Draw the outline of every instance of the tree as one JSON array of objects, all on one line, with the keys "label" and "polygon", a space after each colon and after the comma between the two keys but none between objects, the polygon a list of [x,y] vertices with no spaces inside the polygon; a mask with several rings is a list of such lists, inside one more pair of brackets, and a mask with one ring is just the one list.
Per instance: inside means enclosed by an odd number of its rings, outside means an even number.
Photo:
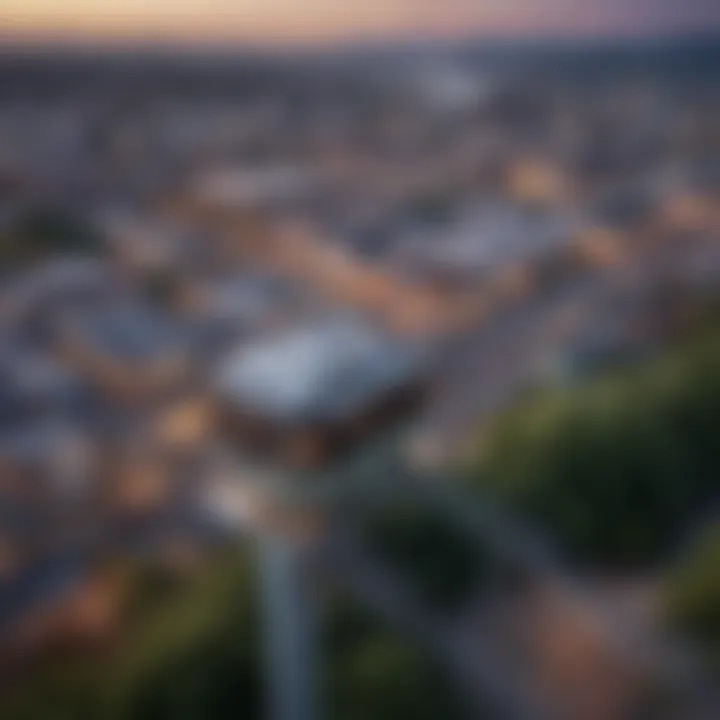
[{"label": "tree", "polygon": [[[134,565],[129,570],[134,587],[133,600],[127,609],[125,629],[116,647],[106,654],[55,660],[5,694],[0,701],[0,717],[9,720],[206,720],[263,719],[263,679],[255,568],[248,553],[232,551],[213,560],[194,577],[180,581]],[[334,598],[323,617],[322,652],[326,671],[325,698],[329,717],[339,720],[425,720],[451,720],[457,716],[452,690],[432,661],[410,642],[396,636],[345,598]]]},{"label": "tree", "polygon": [[254,572],[248,555],[233,552],[215,560],[195,578],[169,585],[156,582],[156,574],[132,568],[137,594],[124,636],[110,654],[50,663],[0,702],[0,716],[13,720],[192,720],[235,718],[240,714],[248,720],[262,717],[260,664],[258,646]]},{"label": "tree", "polygon": [[720,522],[715,522],[703,532],[697,541],[675,569],[671,572],[667,582],[665,600],[668,617],[672,625],[690,634],[707,653],[714,667],[720,670]]},{"label": "tree", "polygon": [[396,499],[367,512],[364,527],[369,547],[411,584],[423,603],[435,611],[450,612],[462,606],[485,576],[486,558],[474,540],[456,527],[441,513],[416,499]]},{"label": "tree", "polygon": [[441,670],[421,651],[409,641],[396,635],[344,596],[333,596],[326,616],[325,647],[326,666],[325,681],[329,717],[338,720],[432,720],[451,720],[460,716],[457,701],[452,688]]},{"label": "tree", "polygon": [[469,484],[481,493],[490,493],[547,530],[578,560],[624,568],[653,561],[669,551],[691,521],[702,514],[708,502],[718,494],[717,415],[720,410],[720,335],[714,333],[691,341],[649,364],[610,373],[577,387],[548,391],[506,413],[483,433],[482,448],[468,473]]}]

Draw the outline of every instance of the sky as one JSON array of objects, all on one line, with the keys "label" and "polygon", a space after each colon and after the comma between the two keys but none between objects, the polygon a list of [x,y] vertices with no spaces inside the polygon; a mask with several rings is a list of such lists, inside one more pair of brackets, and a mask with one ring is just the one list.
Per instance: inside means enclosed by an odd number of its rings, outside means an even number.
[{"label": "sky", "polygon": [[647,35],[720,27],[720,0],[0,0],[0,33],[5,36],[36,39],[161,39],[187,42],[224,41],[312,43],[347,39],[402,36],[419,37],[445,37],[477,35],[502,37],[556,35],[566,36]]}]

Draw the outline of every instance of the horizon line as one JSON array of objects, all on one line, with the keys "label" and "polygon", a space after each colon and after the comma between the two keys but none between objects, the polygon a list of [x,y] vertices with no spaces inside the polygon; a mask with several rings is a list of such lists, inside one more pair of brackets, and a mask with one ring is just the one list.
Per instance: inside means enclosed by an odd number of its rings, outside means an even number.
[{"label": "horizon line", "polygon": [[609,45],[627,45],[663,42],[704,42],[720,38],[720,27],[689,25],[685,27],[629,32],[605,30],[599,32],[581,31],[574,32],[545,30],[530,32],[470,32],[466,34],[439,34],[403,32],[397,33],[360,33],[341,37],[293,38],[188,38],[161,36],[131,36],[59,33],[27,34],[0,31],[0,51],[13,50],[34,52],[64,52],[69,55],[100,51],[102,55],[137,51],[162,54],[187,52],[205,54],[234,52],[240,54],[296,52],[322,53],[326,51],[383,48],[390,44],[405,46],[449,47],[471,44],[506,45],[553,45],[566,46],[576,44]]}]

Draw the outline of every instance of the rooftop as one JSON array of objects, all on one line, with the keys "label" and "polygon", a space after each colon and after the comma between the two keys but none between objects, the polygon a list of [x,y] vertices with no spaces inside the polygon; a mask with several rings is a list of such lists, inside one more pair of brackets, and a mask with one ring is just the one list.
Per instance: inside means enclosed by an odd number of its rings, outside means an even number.
[{"label": "rooftop", "polygon": [[182,336],[171,321],[138,303],[122,303],[90,308],[66,318],[65,326],[72,336],[78,337],[93,345],[95,349],[108,355],[129,360],[145,360],[174,352],[180,352],[185,348]]},{"label": "rooftop", "polygon": [[421,354],[417,348],[389,337],[360,322],[333,320],[266,339],[235,351],[222,363],[218,378],[218,389],[240,405],[247,406],[281,421],[302,420],[331,421],[352,415],[386,392],[410,379],[420,370]]},{"label": "rooftop", "polygon": [[503,203],[486,203],[464,213],[447,227],[416,232],[401,240],[394,250],[395,260],[402,266],[408,264],[412,267],[430,268],[471,273],[494,268],[511,263],[530,259],[563,245],[571,236],[576,223],[574,218],[559,213],[536,211],[524,211]]}]

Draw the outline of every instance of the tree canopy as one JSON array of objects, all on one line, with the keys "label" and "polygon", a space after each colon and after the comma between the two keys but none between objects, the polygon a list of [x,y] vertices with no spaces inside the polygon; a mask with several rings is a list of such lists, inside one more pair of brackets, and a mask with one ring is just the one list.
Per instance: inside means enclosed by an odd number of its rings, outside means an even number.
[{"label": "tree canopy", "polygon": [[[9,720],[72,720],[261,720],[264,716],[264,685],[261,640],[262,624],[257,603],[257,583],[251,553],[231,551],[211,561],[193,577],[177,580],[139,566],[129,568],[135,590],[128,606],[123,632],[111,649],[72,658],[54,658],[24,678],[0,699],[0,717]],[[334,593],[320,624],[319,657],[324,672],[320,689],[327,717],[338,720],[450,720],[457,717],[452,689],[427,655],[410,641],[399,637],[349,599]]]},{"label": "tree canopy", "polygon": [[158,582],[155,573],[133,568],[136,595],[126,622],[127,629],[114,647],[98,656],[90,654],[67,661],[53,661],[22,682],[0,702],[0,716],[20,720],[192,720],[236,718],[241,707],[244,719],[261,718],[261,686],[252,564],[247,556],[233,553],[213,562],[196,577],[173,583]]},{"label": "tree canopy", "polygon": [[338,720],[435,720],[451,720],[460,716],[456,695],[444,674],[427,655],[410,641],[392,632],[346,597],[335,595],[326,615],[325,644],[326,669],[324,675],[328,717]]},{"label": "tree canopy", "polygon": [[714,667],[720,671],[720,522],[716,521],[702,533],[676,568],[669,575],[666,591],[666,607],[669,619],[673,625],[683,630],[696,639],[699,645],[707,652]]},{"label": "tree canopy", "polygon": [[494,495],[546,530],[576,559],[604,566],[629,567],[658,560],[680,538],[695,517],[702,515],[711,499],[718,495],[720,462],[717,421],[720,405],[720,333],[715,331],[687,342],[648,364],[613,372],[577,386],[547,391],[511,409],[481,433],[478,456],[468,472],[469,484],[479,492]]}]

